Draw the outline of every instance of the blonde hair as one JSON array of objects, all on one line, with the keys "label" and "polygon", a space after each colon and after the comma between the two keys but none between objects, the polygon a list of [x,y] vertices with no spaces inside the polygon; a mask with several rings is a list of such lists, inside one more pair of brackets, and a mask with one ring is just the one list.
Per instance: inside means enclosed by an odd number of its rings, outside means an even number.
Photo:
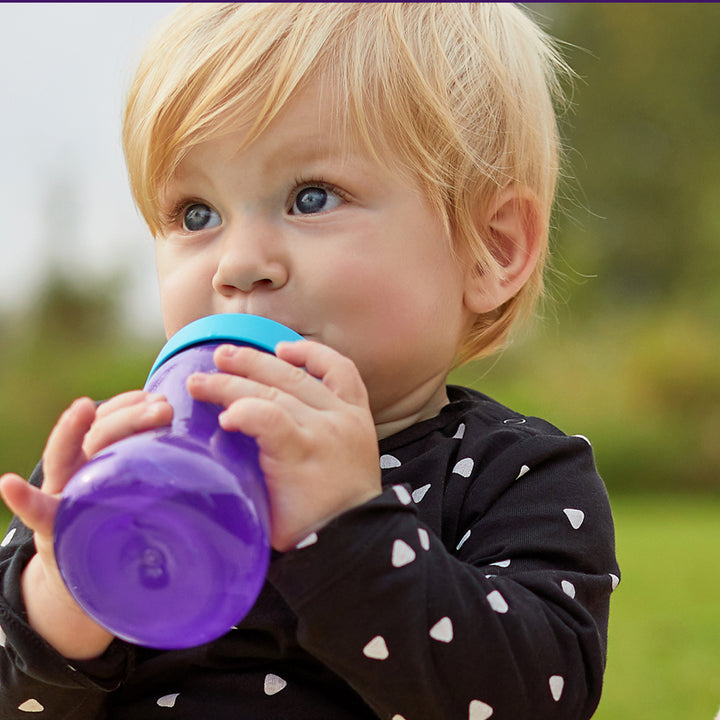
[{"label": "blonde hair", "polygon": [[129,93],[123,129],[123,142],[133,196],[154,236],[161,230],[161,193],[189,148],[249,123],[247,143],[258,136],[296,93],[317,77],[330,83],[336,119],[348,136],[363,143],[381,163],[399,165],[419,179],[430,203],[442,214],[457,249],[469,252],[479,273],[502,272],[487,229],[481,223],[498,191],[514,183],[529,189],[536,196],[542,213],[541,255],[533,274],[517,295],[493,312],[479,316],[459,352],[460,361],[489,354],[504,344],[516,319],[531,312],[542,293],[551,212],[559,169],[560,145],[557,132],[556,103],[562,100],[561,79],[570,74],[550,39],[518,6],[502,3],[190,3],[174,11],[158,30],[142,58]]}]

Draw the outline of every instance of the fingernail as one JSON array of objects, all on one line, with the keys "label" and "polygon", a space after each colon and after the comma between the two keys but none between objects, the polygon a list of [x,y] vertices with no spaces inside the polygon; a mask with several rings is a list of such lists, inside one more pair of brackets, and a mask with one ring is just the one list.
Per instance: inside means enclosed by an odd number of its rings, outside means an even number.
[{"label": "fingernail", "polygon": [[229,358],[234,356],[237,352],[237,347],[233,345],[223,345],[218,348],[218,352],[222,355]]},{"label": "fingernail", "polygon": [[79,408],[84,401],[84,398],[77,398],[70,405],[64,413],[68,416],[75,416],[78,412]]},{"label": "fingernail", "polygon": [[142,414],[144,418],[148,419],[153,420],[157,418],[161,411],[160,406],[156,403],[152,403],[145,407]]}]

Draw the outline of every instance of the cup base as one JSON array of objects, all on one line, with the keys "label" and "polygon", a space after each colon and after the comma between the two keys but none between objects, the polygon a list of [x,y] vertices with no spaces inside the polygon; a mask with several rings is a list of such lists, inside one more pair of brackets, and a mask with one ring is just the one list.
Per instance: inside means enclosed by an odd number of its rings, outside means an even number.
[{"label": "cup base", "polygon": [[[248,498],[238,488],[238,477],[201,454],[170,447],[158,457],[157,442],[153,447],[153,473],[149,472],[148,464],[135,449],[133,461],[120,459],[117,443],[112,452],[102,453],[87,464],[71,481],[65,491],[56,520],[56,557],[60,571],[72,595],[87,613],[116,636],[134,644],[161,649],[177,649],[199,645],[219,637],[240,621],[253,605],[263,585],[270,555],[265,518],[258,515],[256,498]],[[96,477],[112,477],[112,481],[99,485],[92,480]],[[184,486],[186,477],[195,477],[191,490]],[[122,443],[142,442],[138,435]],[[202,478],[202,489],[198,491],[197,478]],[[82,491],[93,486],[92,496]]]}]

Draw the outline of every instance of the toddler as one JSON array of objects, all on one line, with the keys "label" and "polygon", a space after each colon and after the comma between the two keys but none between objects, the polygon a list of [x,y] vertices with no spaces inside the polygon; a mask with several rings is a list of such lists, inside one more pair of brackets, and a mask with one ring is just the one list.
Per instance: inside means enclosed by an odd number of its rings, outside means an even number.
[{"label": "toddler", "polygon": [[133,390],[99,404],[81,397],[58,420],[30,482],[10,473],[1,480],[2,497],[16,515],[0,549],[0,715],[4,718],[122,719],[305,720],[526,720],[590,718],[599,701],[605,663],[609,598],[618,580],[611,511],[588,441],[505,407],[477,390],[446,385],[455,364],[495,352],[541,294],[559,152],[554,108],[565,68],[551,42],[522,10],[510,4],[196,3],[173,12],[146,49],[129,93],[122,135],[133,195],[155,239],[164,328],[168,337],[198,318],[217,313],[254,313],[285,324],[305,339],[279,345],[276,354],[223,345],[214,354],[219,373],[192,375],[187,382],[193,398],[222,405],[221,426],[256,438],[271,505],[273,555],[266,584],[251,612],[226,635],[201,647],[167,652],[135,646],[113,637],[77,607],[59,576],[52,549],[53,520],[64,483],[88,458],[117,439],[171,422],[172,409],[164,398]]}]

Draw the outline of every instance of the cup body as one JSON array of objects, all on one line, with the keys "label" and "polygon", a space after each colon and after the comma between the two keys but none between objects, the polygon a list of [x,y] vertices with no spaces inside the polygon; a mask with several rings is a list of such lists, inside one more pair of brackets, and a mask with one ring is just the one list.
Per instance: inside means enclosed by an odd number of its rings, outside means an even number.
[{"label": "cup body", "polygon": [[[216,372],[212,354],[220,342],[257,344],[243,339],[241,332],[221,339],[202,334],[211,318],[199,322],[198,338],[161,355],[146,383],[145,390],[163,393],[175,410],[171,426],[134,435],[108,446],[77,471],[64,489],[55,523],[55,551],[60,573],[79,606],[121,640],[160,649],[177,649],[204,644],[231,630],[252,607],[264,583],[270,555],[268,499],[254,440],[239,433],[228,433],[219,427],[217,419],[221,407],[193,400],[184,385],[190,372]],[[288,340],[298,338],[286,329]]]}]

